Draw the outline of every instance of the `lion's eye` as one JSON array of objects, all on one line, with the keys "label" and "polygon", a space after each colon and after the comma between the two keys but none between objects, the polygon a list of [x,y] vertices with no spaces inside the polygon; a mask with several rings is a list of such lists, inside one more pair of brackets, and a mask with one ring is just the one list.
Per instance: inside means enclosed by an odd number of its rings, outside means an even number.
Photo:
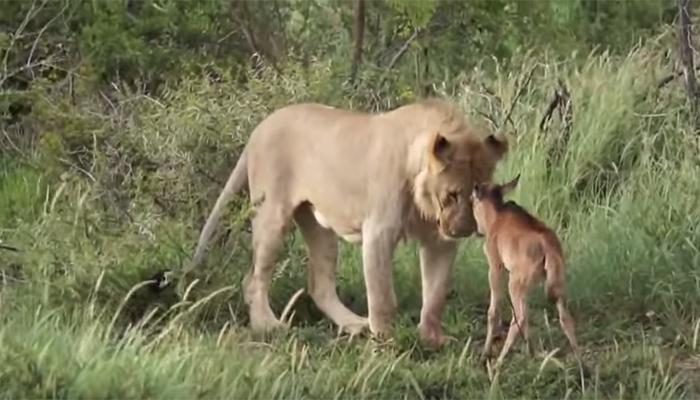
[{"label": "lion's eye", "polygon": [[459,198],[459,193],[456,191],[449,191],[447,194],[447,202],[451,204],[453,203],[457,203]]}]

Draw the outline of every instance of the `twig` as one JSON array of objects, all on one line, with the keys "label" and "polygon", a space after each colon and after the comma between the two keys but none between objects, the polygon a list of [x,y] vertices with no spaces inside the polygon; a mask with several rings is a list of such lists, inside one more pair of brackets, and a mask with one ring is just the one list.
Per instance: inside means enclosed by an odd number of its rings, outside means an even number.
[{"label": "twig", "polygon": [[[662,88],[677,78],[683,75],[684,72],[682,70],[680,71],[676,71],[660,80],[657,86],[658,90]],[[700,71],[700,66],[695,66],[695,72]]]},{"label": "twig", "polygon": [[[55,20],[62,15],[67,8],[69,3],[66,3],[62,9],[44,25],[38,33],[32,45],[26,64],[27,66],[31,65],[31,62],[38,43],[42,35]],[[45,0],[42,4],[42,8],[49,1]]]},{"label": "twig", "polygon": [[[555,110],[561,107],[565,106],[567,107],[566,112],[568,117],[570,114],[570,109],[567,104],[570,100],[570,95],[563,82],[564,81],[559,80],[559,87],[555,89],[553,97],[544,114],[539,125],[540,130],[544,130],[547,123],[551,118]],[[568,124],[570,127],[570,122]]]},{"label": "twig", "polygon": [[238,29],[234,29],[227,33],[219,39],[217,40],[217,44],[221,44],[222,43],[227,39],[238,31]]},{"label": "twig", "polygon": [[[8,62],[11,51],[17,39],[22,33],[28,24],[31,19],[37,14],[34,13],[36,6],[36,0],[34,0],[31,5],[29,10],[25,16],[23,20],[15,31],[9,44],[5,50],[3,61],[3,77],[8,76]],[[1,81],[4,82],[5,78]],[[2,86],[1,82],[0,86]]]},{"label": "twig", "polygon": [[548,173],[553,162],[559,159],[563,148],[565,148],[568,143],[572,127],[573,113],[572,104],[570,94],[563,81],[559,78],[558,87],[554,93],[554,97],[540,123],[540,130],[544,131],[547,123],[551,118],[555,110],[557,110],[561,121],[564,125],[561,134],[553,138],[549,145],[548,154],[546,161],[546,169]]},{"label": "twig", "polygon": [[90,179],[93,183],[97,182],[96,178],[89,172],[75,163],[72,162],[63,158],[58,158],[58,160],[67,166],[72,167],[76,169]]},{"label": "twig", "polygon": [[10,147],[11,147],[23,158],[28,158],[26,154],[18,147],[10,137],[6,130],[2,128],[2,132]]},{"label": "twig", "polygon": [[559,112],[560,118],[564,123],[564,132],[565,138],[567,141],[572,127],[573,113],[573,105],[571,100],[571,96],[566,86],[563,81],[559,78],[558,82],[560,90],[560,95],[563,101],[562,103],[562,107],[559,107]]},{"label": "twig", "polygon": [[476,112],[483,117],[487,119],[490,124],[496,129],[498,129],[498,124],[493,117],[489,114],[483,111],[476,109]]},{"label": "twig", "polygon": [[672,74],[667,76],[660,80],[658,84],[657,83],[657,88],[660,89],[662,88],[674,80],[682,75],[684,73],[681,71],[677,71]]},{"label": "twig", "polygon": [[538,65],[534,65],[531,69],[524,83],[519,88],[515,96],[503,121],[503,127],[509,121],[515,129],[515,125],[511,118],[512,113],[514,109],[515,105],[521,96],[524,91],[526,87],[528,87],[531,81],[535,71]]},{"label": "twig", "polygon": [[392,58],[386,68],[386,70],[391,70],[402,56],[403,56],[408,49],[411,43],[417,38],[419,33],[421,32],[421,28],[416,28],[412,34],[404,43],[398,51]]},{"label": "twig", "polygon": [[0,245],[0,249],[3,250],[14,252],[19,252],[21,251],[17,248],[12,246],[1,244]]},{"label": "twig", "polygon": [[203,169],[199,167],[195,167],[195,171],[208,179],[212,182],[217,184],[218,185],[222,185],[225,183],[218,179],[217,179],[211,175],[206,171]]},{"label": "twig", "polygon": [[544,130],[546,123],[550,120],[552,115],[554,111],[558,106],[561,100],[557,90],[555,90],[554,95],[552,100],[548,106],[540,122],[539,127],[541,131]]},{"label": "twig", "polygon": [[28,64],[23,65],[12,70],[8,72],[5,69],[5,73],[0,77],[0,87],[2,87],[6,81],[18,74],[27,70],[31,70],[39,66],[50,65],[48,60],[51,60],[51,56],[46,58],[46,59]]},{"label": "twig", "polygon": [[385,68],[381,78],[378,83],[377,87],[381,87],[384,83],[386,81],[388,72],[393,69],[395,65],[399,60],[406,52],[411,44],[418,36],[421,30],[418,28],[416,28],[413,33],[404,43],[397,52],[392,58]]}]

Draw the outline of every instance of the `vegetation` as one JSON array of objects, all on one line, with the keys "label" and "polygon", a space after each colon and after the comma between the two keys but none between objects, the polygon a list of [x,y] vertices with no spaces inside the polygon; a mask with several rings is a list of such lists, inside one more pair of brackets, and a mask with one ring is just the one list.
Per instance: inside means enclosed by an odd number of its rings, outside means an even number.
[{"label": "vegetation", "polygon": [[[387,0],[366,2],[364,49],[356,80],[349,82],[353,58],[353,7],[344,1],[83,1],[5,2],[0,19],[0,389],[2,398],[627,398],[694,398],[700,396],[700,229],[700,146],[680,79],[658,86],[673,71],[677,60],[674,4],[657,1],[488,0],[464,2]],[[239,284],[250,260],[247,205],[242,197],[231,208],[205,266],[184,300],[169,286],[160,290],[146,281],[161,270],[179,270],[189,258],[202,224],[251,129],[271,110],[289,103],[310,100],[363,110],[385,110],[428,93],[449,97],[476,121],[508,132],[513,147],[495,178],[503,181],[521,172],[519,187],[511,196],[559,231],[567,254],[568,292],[587,371],[583,379],[541,291],[532,294],[531,329],[536,358],[516,350],[493,381],[478,357],[485,332],[488,285],[480,238],[463,241],[445,319],[445,331],[459,340],[438,351],[420,347],[415,330],[420,308],[420,283],[416,247],[403,243],[395,260],[395,283],[400,306],[395,343],[379,346],[366,338],[340,339],[306,294],[296,303],[290,332],[258,337],[249,332]],[[272,290],[272,304],[278,314],[295,291],[305,286],[304,247],[295,233],[280,258]],[[343,243],[338,290],[344,302],[361,314],[367,311],[358,249]],[[541,128],[542,117],[560,85],[571,95]]]}]

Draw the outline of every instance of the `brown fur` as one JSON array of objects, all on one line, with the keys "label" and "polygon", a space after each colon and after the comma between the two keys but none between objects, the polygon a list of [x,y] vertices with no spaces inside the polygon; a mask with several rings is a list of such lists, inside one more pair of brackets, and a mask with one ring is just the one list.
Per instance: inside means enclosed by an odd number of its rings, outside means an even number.
[{"label": "brown fur", "polygon": [[[253,266],[245,281],[244,296],[249,307],[251,324],[254,329],[266,329],[281,326],[269,305],[268,290],[274,265],[285,234],[293,222],[299,227],[308,248],[308,290],[316,305],[342,329],[354,334],[368,326],[373,334],[387,337],[391,331],[391,321],[397,305],[392,282],[392,259],[395,247],[402,236],[415,239],[420,243],[423,305],[419,327],[420,336],[429,343],[441,344],[444,340],[440,323],[458,239],[472,234],[476,228],[469,195],[474,184],[488,181],[497,163],[507,151],[506,140],[491,135],[482,137],[455,107],[442,100],[432,99],[401,107],[385,113],[370,114],[339,109],[319,104],[296,104],[279,109],[263,120],[255,129],[202,231],[193,260],[194,267],[203,261],[206,247],[225,205],[237,191],[248,189],[251,200],[256,206],[252,223],[254,255]],[[338,253],[338,237],[361,244],[369,313],[368,318],[360,317],[345,307],[337,297],[335,276]]]},{"label": "brown fur", "polygon": [[519,176],[505,185],[487,184],[476,185],[472,193],[473,209],[479,232],[485,236],[484,251],[489,264],[489,279],[491,298],[488,314],[486,342],[483,351],[483,357],[488,356],[492,344],[494,327],[498,320],[498,306],[501,296],[501,275],[504,268],[509,272],[509,293],[513,311],[513,316],[508,334],[496,364],[500,366],[513,344],[517,336],[521,333],[525,339],[528,352],[531,354],[528,334],[527,295],[530,289],[541,280],[545,280],[545,290],[548,297],[557,306],[561,326],[577,356],[578,352],[574,330],[574,322],[565,305],[565,266],[563,250],[556,234],[543,223],[513,201],[504,202],[503,196],[517,185]]}]

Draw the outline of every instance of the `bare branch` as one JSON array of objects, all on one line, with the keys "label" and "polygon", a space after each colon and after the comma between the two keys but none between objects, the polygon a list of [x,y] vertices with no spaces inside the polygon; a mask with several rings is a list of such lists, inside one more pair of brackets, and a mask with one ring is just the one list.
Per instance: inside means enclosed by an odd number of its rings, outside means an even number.
[{"label": "bare branch", "polygon": [[[63,14],[68,7],[68,3],[66,3],[60,11],[53,17],[41,28],[36,37],[32,45],[26,64],[27,66],[31,65],[33,56],[39,41],[44,32],[48,29],[49,26]],[[45,0],[42,6],[49,0]]]},{"label": "bare branch", "polygon": [[678,71],[661,79],[657,85],[657,88],[660,89],[662,88],[683,74],[683,72],[682,71]]},{"label": "bare branch", "polygon": [[391,70],[402,56],[403,56],[408,49],[411,43],[417,38],[419,33],[421,32],[421,28],[416,28],[412,34],[404,43],[394,56],[392,58],[388,64],[385,70]]},{"label": "bare branch", "polygon": [[0,250],[4,250],[14,252],[18,252],[21,251],[17,248],[12,246],[6,245],[0,243]]},{"label": "bare branch", "polygon": [[31,5],[29,10],[13,35],[11,40],[5,51],[3,59],[3,76],[7,76],[8,68],[8,64],[9,58],[11,51],[16,41],[22,34],[31,19],[36,15],[34,11],[36,10],[36,0],[34,0]]},{"label": "bare branch", "polygon": [[538,65],[534,65],[536,66],[532,67],[527,77],[522,85],[520,85],[516,94],[513,99],[504,119],[502,125],[504,126],[509,121],[515,129],[515,124],[511,118],[512,113],[517,102],[526,88],[528,87],[531,81],[535,71]]},{"label": "bare branch", "polygon": [[388,72],[393,69],[395,65],[399,60],[407,51],[410,45],[418,36],[421,31],[420,28],[416,28],[412,34],[403,44],[397,52],[392,58],[386,67],[378,84],[378,87],[381,87],[384,83],[386,81]]},{"label": "bare branch", "polygon": [[9,144],[9,146],[23,158],[28,158],[26,154],[16,145],[5,129],[2,129],[2,132],[5,139]]},{"label": "bare branch", "polygon": [[[555,89],[553,97],[544,114],[539,125],[540,130],[544,130],[546,125],[551,118],[555,110],[561,107],[565,108],[564,115],[560,109],[560,116],[563,116],[570,120],[571,109],[570,108],[570,95],[564,83],[560,79],[559,83],[559,87]],[[570,128],[570,121],[567,121],[568,130]]]}]

